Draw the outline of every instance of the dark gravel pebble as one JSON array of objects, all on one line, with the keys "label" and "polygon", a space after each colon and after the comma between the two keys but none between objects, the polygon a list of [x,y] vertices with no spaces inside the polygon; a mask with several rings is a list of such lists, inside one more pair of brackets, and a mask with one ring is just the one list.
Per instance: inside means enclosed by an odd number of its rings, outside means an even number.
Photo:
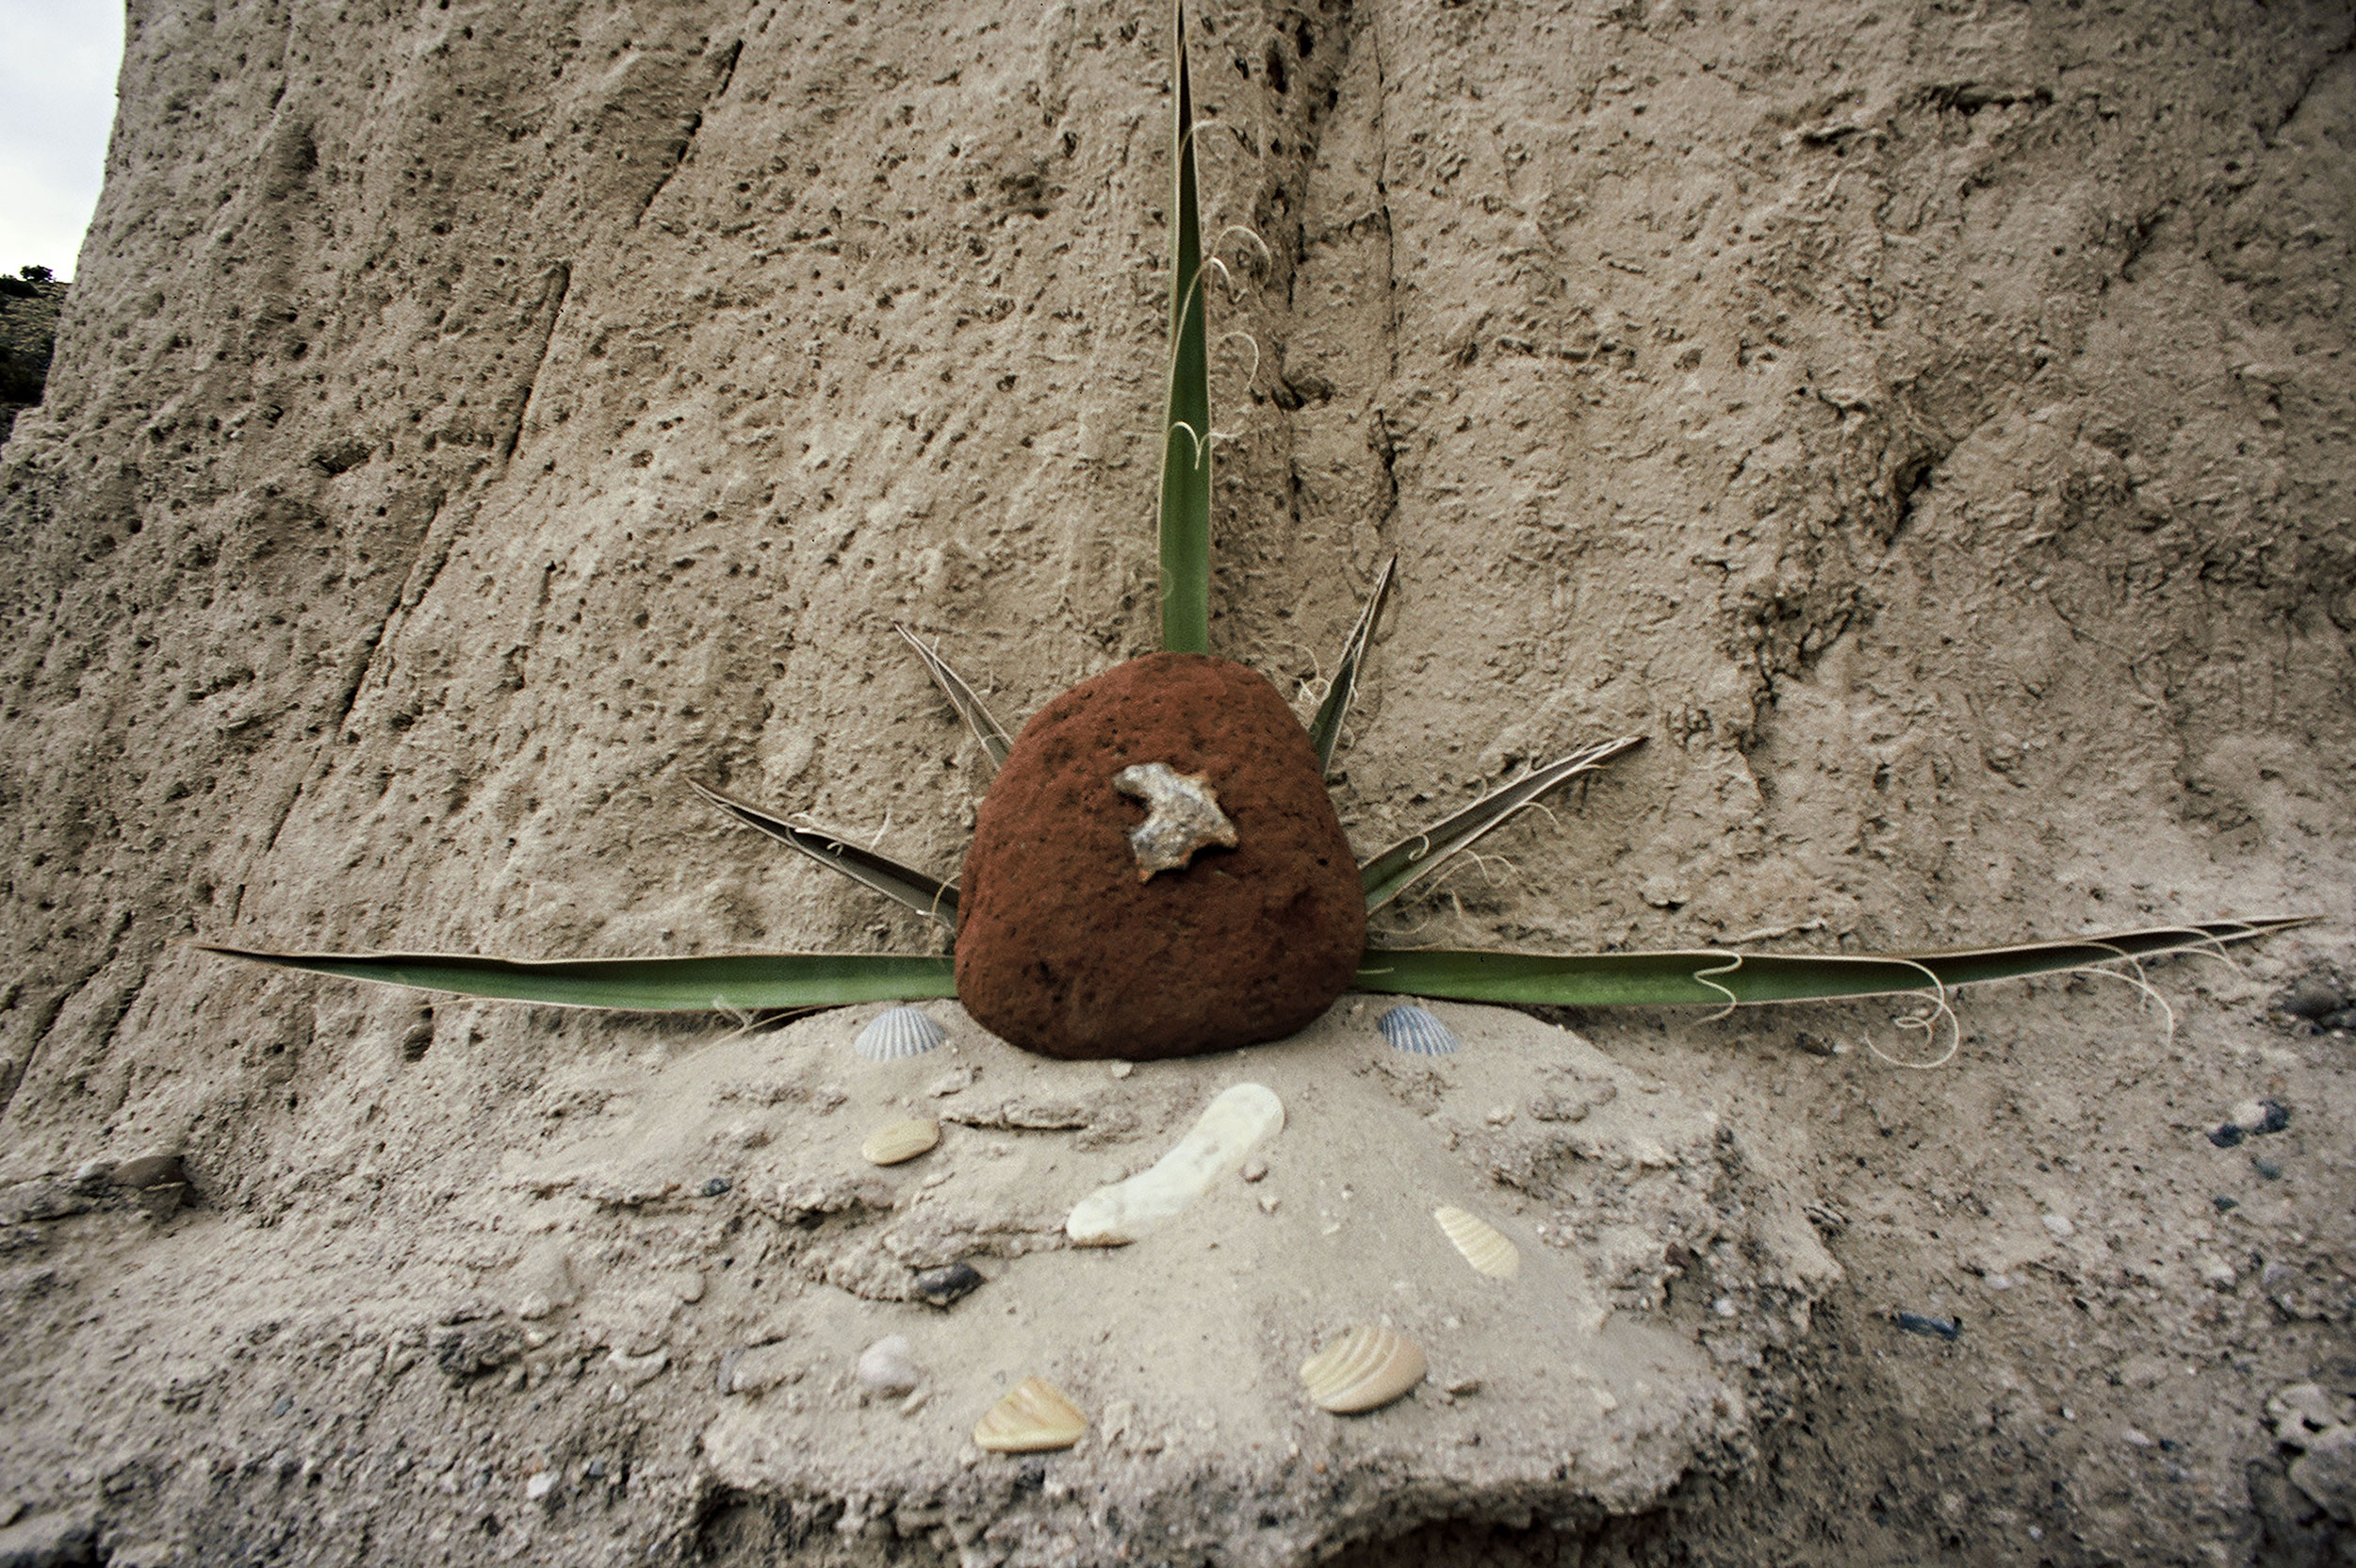
[{"label": "dark gravel pebble", "polygon": [[2252,1155],[2252,1167],[2263,1179],[2269,1181],[2279,1180],[2282,1173],[2282,1168],[2277,1163],[2263,1156]]},{"label": "dark gravel pebble", "polygon": [[2239,1206],[2237,1200],[2227,1195],[2218,1195],[2212,1199],[2213,1206],[2220,1213],[2228,1212]]},{"label": "dark gravel pebble", "polygon": [[918,1297],[933,1306],[945,1308],[985,1283],[983,1277],[968,1264],[960,1262],[942,1268],[920,1273],[914,1282],[914,1290]]},{"label": "dark gravel pebble", "polygon": [[1903,1331],[1952,1341],[1958,1339],[1962,1331],[1962,1325],[1959,1319],[1935,1316],[1902,1311],[1894,1315],[1894,1323]]},{"label": "dark gravel pebble", "polygon": [[2247,1135],[2239,1125],[2227,1121],[2210,1129],[2206,1135],[2212,1144],[2221,1149],[2234,1148],[2243,1142]]},{"label": "dark gravel pebble", "polygon": [[701,1187],[701,1195],[708,1198],[721,1196],[731,1190],[732,1184],[729,1179],[723,1177],[714,1177],[706,1181]]}]

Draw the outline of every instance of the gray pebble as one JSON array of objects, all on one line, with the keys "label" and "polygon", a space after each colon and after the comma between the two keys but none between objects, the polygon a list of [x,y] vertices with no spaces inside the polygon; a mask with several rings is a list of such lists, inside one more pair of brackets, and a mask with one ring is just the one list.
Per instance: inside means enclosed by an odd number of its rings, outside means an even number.
[{"label": "gray pebble", "polygon": [[727,1177],[713,1177],[703,1183],[700,1189],[701,1195],[707,1198],[718,1197],[731,1191],[732,1182]]},{"label": "gray pebble", "polygon": [[2260,1155],[2253,1155],[2251,1164],[2258,1175],[2265,1180],[2271,1181],[2279,1180],[2282,1174],[2282,1167],[2278,1163]]},{"label": "gray pebble", "polygon": [[2345,994],[2339,985],[2319,971],[2302,978],[2278,998],[2275,1004],[2282,1011],[2312,1021],[2322,1019],[2348,1008],[2351,999]]},{"label": "gray pebble", "polygon": [[892,1334],[878,1340],[867,1348],[857,1360],[856,1378],[863,1386],[879,1395],[901,1396],[911,1393],[922,1380],[921,1373],[913,1363],[910,1344],[904,1335]]}]

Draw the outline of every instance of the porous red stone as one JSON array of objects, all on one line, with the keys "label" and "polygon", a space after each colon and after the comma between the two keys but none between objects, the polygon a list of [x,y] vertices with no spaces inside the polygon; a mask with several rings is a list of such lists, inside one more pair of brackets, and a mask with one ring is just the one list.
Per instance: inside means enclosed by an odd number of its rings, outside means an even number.
[{"label": "porous red stone", "polygon": [[[1023,1048],[1054,1057],[1147,1060],[1216,1051],[1284,1037],[1316,1019],[1350,983],[1366,939],[1363,887],[1304,728],[1268,680],[1233,661],[1163,652],[1127,662],[1055,698],[1023,728],[982,806],[960,881],[956,974],[959,1003],[986,1028]],[[1140,878],[1127,833],[1145,819],[1145,806],[1113,788],[1121,768],[1154,761],[1205,776],[1238,836],[1234,849],[1204,847],[1186,868]]]}]

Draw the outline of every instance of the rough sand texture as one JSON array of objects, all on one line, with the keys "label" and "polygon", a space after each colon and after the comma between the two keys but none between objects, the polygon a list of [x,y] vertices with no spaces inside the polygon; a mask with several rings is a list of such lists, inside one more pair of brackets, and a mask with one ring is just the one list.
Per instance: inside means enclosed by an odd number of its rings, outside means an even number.
[{"label": "rough sand texture", "polygon": [[[1955,1061],[1910,1074],[1866,1052],[1922,1049],[1879,1007],[1576,1020],[1595,1049],[1722,1126],[1759,1192],[1805,1216],[1842,1267],[1799,1333],[1718,1370],[1746,1414],[1656,1511],[1672,1462],[1581,1506],[1512,1457],[1579,1413],[1526,1394],[1489,1472],[1442,1444],[1402,1443],[1396,1487],[1319,1491],[1240,1444],[1299,1441],[1264,1383],[1379,1282],[1353,1276],[1247,1317],[1210,1270],[1047,1250],[1067,1169],[1007,1193],[979,1268],[1005,1272],[939,1319],[978,1360],[911,1417],[823,1402],[863,1339],[932,1312],[749,1260],[892,1228],[850,1187],[835,1209],[520,1186],[619,1117],[692,1129],[781,1044],[711,1028],[445,1004],[231,969],[174,940],[599,954],[928,945],[925,925],[720,822],[686,793],[690,775],[874,836],[904,860],[954,867],[987,771],[889,625],[934,636],[1008,722],[1151,644],[1166,64],[1156,7],[278,6],[135,4],[120,125],[47,388],[0,455],[5,991],[0,991],[0,1544],[140,1564],[205,1560],[1001,1560],[1101,1527],[1150,1563],[1215,1539],[1242,1560],[1448,1518],[1383,1560],[2074,1563],[2339,1561],[2348,1530],[2297,1486],[2265,1405],[2287,1384],[2352,1391],[2349,1041],[2266,1009],[2291,979],[2349,970],[2356,599],[2356,59],[2345,4],[1212,6],[1201,14],[1203,181],[1238,298],[1222,303],[1213,642],[1308,707],[1383,555],[1402,564],[1333,788],[1361,853],[1415,828],[1514,764],[1616,732],[1653,743],[1381,917],[1378,935],[1448,942],[1861,947],[1991,940],[2184,916],[2314,910],[2336,923],[2226,964],[2154,966],[2175,1029],[2116,980],[2008,986],[1964,1003]],[[930,1485],[986,1384],[1053,1350],[1093,1412],[1121,1397],[1186,1442],[955,1471],[1000,1536],[875,1511],[866,1472]],[[1751,1260],[1655,1236],[1662,1297],[1612,1320],[1684,1355]],[[1115,1384],[1214,1302],[1216,1451],[1158,1363],[1150,1398]],[[779,1101],[766,1154],[794,1169],[860,1135],[843,1105]],[[1138,1158],[1186,1118],[1203,1063],[1127,1078]],[[1301,1045],[1270,1051],[1374,1135],[1391,1115],[1342,1049],[1314,1070]],[[723,1396],[718,1366],[765,1315],[803,1382]],[[158,1150],[184,1155],[192,1208],[76,1173]],[[1583,1157],[1499,1221],[1579,1233]],[[1305,1442],[1384,1448],[1407,1421],[1478,1422],[1431,1397]],[[1209,1501],[1274,1489],[1273,1522],[1155,1511],[1201,1477]],[[2286,1130],[2219,1149],[2202,1132],[2253,1096],[2289,1107]],[[1355,1192],[1399,1210],[1442,1158],[1422,1142]],[[1350,1176],[1286,1154],[1287,1203]],[[1004,1133],[1010,1177],[1072,1131]],[[1046,1290],[1063,1269],[1139,1282],[1090,1298]],[[1562,1059],[1532,1047],[1513,1130]],[[1897,1331],[1895,1311],[1962,1319],[1955,1342]],[[1019,1069],[969,1043],[985,1091]],[[1464,1284],[1437,1250],[1415,1292]]]}]

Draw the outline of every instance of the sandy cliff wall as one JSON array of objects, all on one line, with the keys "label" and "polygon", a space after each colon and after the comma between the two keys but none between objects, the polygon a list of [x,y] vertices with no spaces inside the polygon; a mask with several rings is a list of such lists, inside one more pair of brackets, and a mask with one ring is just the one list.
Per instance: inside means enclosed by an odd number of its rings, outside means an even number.
[{"label": "sandy cliff wall", "polygon": [[[37,1184],[94,1159],[178,1151],[214,1224],[411,1227],[496,1171],[553,1062],[678,1032],[365,994],[235,971],[174,943],[479,948],[536,956],[910,944],[923,930],[716,824],[683,791],[698,776],[885,840],[904,859],[953,867],[985,778],[889,627],[923,629],[1012,716],[1153,642],[1152,433],[1162,356],[1163,38],[1153,6],[137,3],[109,170],[48,384],[0,457],[0,782],[8,839],[0,1033],[0,1177]],[[2356,631],[2356,64],[2345,6],[1317,4],[1203,9],[1204,187],[1228,237],[1214,644],[1311,696],[1383,556],[1400,552],[1400,587],[1336,792],[1362,852],[1512,766],[1610,731],[1653,740],[1605,781],[1388,918],[1448,941],[1942,944],[2212,914],[2348,909]],[[2036,1137],[2132,1157],[2256,1086],[2345,1104],[2336,1062],[2254,1021],[2277,970],[2200,1002],[2189,1056],[2102,997],[1995,999],[1967,1023],[1984,1057],[1940,1083],[1818,1085],[1824,1151],[1861,1135],[1905,1206],[1861,1280],[1906,1259],[1980,1160],[2026,1171]],[[73,1336],[71,1249],[52,1258],[9,1356],[67,1403],[107,1379]],[[2204,1302],[2188,1257],[2250,1253],[2204,1217],[2217,1180],[2188,1165],[2156,1184],[2172,1288]],[[2270,1255],[2307,1270],[2347,1239],[2344,1165],[2299,1190]],[[1631,1042],[1707,1075],[1784,1072],[1721,1033]],[[2085,1527],[2123,1552],[2151,1505],[2088,1484]],[[2234,1386],[2244,1406],[2309,1351],[2291,1346]],[[2039,1095],[2119,1071],[2119,1087],[2057,1110]],[[2210,1456],[2229,1488],[2259,1438],[2252,1428]]]}]

